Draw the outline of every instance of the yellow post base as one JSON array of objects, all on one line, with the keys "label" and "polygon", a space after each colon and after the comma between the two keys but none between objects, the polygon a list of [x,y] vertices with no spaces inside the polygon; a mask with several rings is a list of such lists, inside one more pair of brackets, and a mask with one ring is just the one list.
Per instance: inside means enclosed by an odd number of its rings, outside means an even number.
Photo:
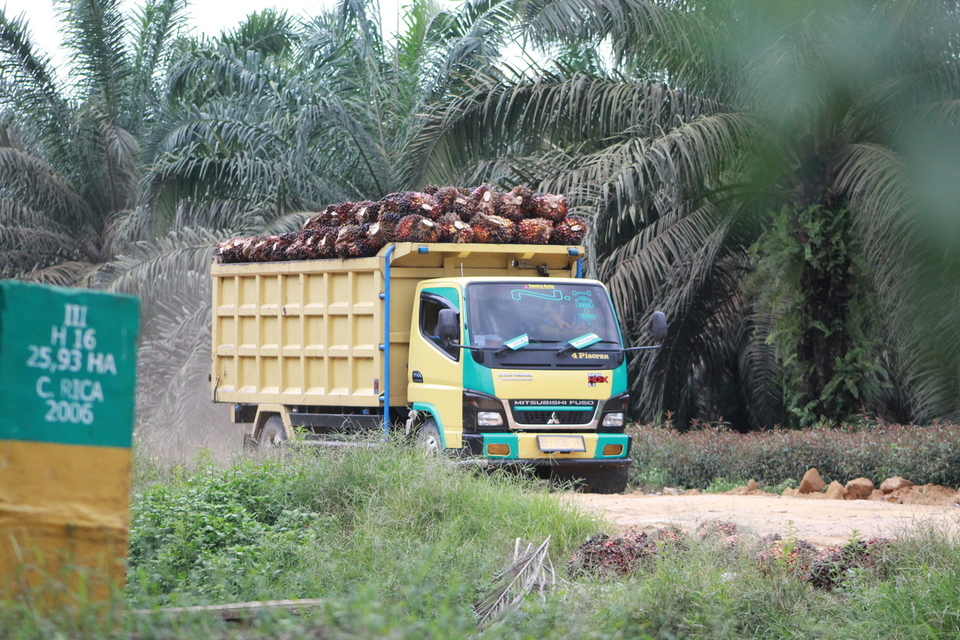
[{"label": "yellow post base", "polygon": [[131,449],[127,448],[0,440],[0,599],[21,599],[39,607],[60,606],[79,600],[95,601],[108,599],[112,591],[122,589],[125,582],[125,564],[129,524],[129,493],[131,473]]}]

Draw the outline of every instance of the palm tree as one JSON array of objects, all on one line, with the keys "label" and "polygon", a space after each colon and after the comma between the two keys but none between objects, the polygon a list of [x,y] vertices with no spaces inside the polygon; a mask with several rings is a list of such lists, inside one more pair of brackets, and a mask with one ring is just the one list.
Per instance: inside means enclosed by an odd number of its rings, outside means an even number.
[{"label": "palm tree", "polygon": [[82,0],[64,5],[65,46],[72,51],[70,81],[62,80],[50,60],[31,41],[24,18],[11,18],[0,10],[0,237],[4,249],[0,254],[0,275],[56,284],[75,284],[115,255],[118,218],[137,204],[141,171],[139,140],[156,112],[160,76],[170,60],[169,43],[176,35],[182,19],[184,0],[150,0],[126,21],[113,0]]},{"label": "palm tree", "polygon": [[[456,148],[458,164],[476,167],[485,179],[535,182],[543,189],[569,192],[580,212],[594,216],[595,271],[609,283],[631,338],[643,342],[646,311],[662,306],[672,319],[673,335],[663,350],[632,362],[634,399],[645,419],[671,411],[682,425],[694,418],[734,420],[741,428],[769,426],[787,419],[786,409],[798,411],[800,421],[847,419],[859,406],[899,419],[923,420],[958,413],[960,341],[939,319],[957,316],[956,207],[958,194],[924,178],[952,171],[960,84],[956,3],[897,2],[770,5],[746,0],[695,2],[529,0],[520,4],[530,38],[548,47],[558,41],[565,51],[608,46],[612,70],[560,64],[549,73],[477,82],[470,93],[451,97],[427,119],[411,149],[423,176]],[[824,312],[809,286],[794,288],[794,299],[775,295],[776,271],[756,273],[751,247],[782,229],[800,249],[794,256],[828,250],[811,245],[803,227],[845,217],[853,245],[833,243],[847,250],[852,281],[832,280],[809,259],[795,264],[805,284],[827,276],[828,292],[854,286],[862,307],[877,305],[871,323],[842,303]],[[795,361],[819,376],[798,395],[788,374]],[[950,242],[930,242],[923,235],[932,215],[948,225]],[[939,267],[938,288],[928,292],[923,274]],[[917,311],[934,303],[937,319]],[[817,404],[833,392],[840,405]],[[786,226],[771,223],[782,210]],[[787,302],[805,305],[800,315]],[[837,358],[856,367],[836,367]]]},{"label": "palm tree", "polygon": [[209,426],[224,424],[223,408],[208,402],[210,283],[207,267],[214,242],[227,236],[290,231],[302,225],[305,213],[331,202],[378,198],[402,187],[400,165],[410,125],[429,100],[455,86],[463,70],[490,68],[510,13],[503,2],[470,2],[452,14],[423,3],[413,4],[406,16],[405,29],[391,40],[383,35],[373,2],[347,2],[302,24],[281,12],[269,10],[252,14],[236,28],[214,39],[186,44],[168,76],[168,90],[144,140],[143,155],[146,166],[141,203],[120,220],[127,243],[114,261],[97,271],[96,284],[113,290],[140,294],[144,302],[145,340],[140,352],[141,385],[138,406],[142,419],[157,428],[141,430],[154,445],[183,454],[199,443],[213,444]]},{"label": "palm tree", "polygon": [[[412,124],[428,102],[457,86],[459,72],[491,70],[513,13],[506,2],[468,1],[456,12],[442,11],[426,2],[415,2],[404,17],[406,27],[391,40],[383,34],[375,2],[348,0],[310,20],[276,52],[246,47],[236,33],[199,47],[176,68],[171,79],[172,90],[162,127],[146,149],[154,165],[147,181],[154,202],[175,202],[183,193],[197,199],[225,197],[249,203],[252,208],[269,210],[274,218],[340,201],[376,199],[407,186],[401,166]],[[277,26],[291,32],[289,19],[264,12],[258,19],[261,30]]]}]

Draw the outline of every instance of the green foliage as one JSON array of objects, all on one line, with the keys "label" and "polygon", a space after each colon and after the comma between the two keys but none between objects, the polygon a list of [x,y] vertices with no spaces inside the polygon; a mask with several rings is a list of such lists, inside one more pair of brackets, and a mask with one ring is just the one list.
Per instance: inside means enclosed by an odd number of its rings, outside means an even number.
[{"label": "green foliage", "polygon": [[340,452],[292,454],[281,459],[251,459],[223,469],[209,462],[166,482],[155,480],[138,491],[133,502],[130,547],[129,597],[137,604],[282,598],[343,596],[362,588],[375,590],[380,597],[423,585],[446,585],[444,594],[461,596],[501,568],[516,537],[539,541],[552,534],[552,548],[564,554],[597,526],[591,519],[575,516],[545,494],[523,495],[521,479],[502,477],[476,479],[406,447],[391,445]]},{"label": "green foliage", "polygon": [[775,345],[781,368],[784,401],[794,424],[805,427],[824,422],[839,424],[850,421],[866,406],[877,406],[879,365],[876,344],[871,338],[872,321],[879,311],[859,244],[851,229],[852,213],[847,207],[830,210],[818,204],[797,211],[785,206],[773,219],[771,227],[753,248],[758,270],[753,285],[760,288],[757,310],[777,319],[766,340]]},{"label": "green foliage", "polygon": [[[960,597],[960,549],[952,536],[924,529],[885,548],[882,562],[844,575],[844,585],[833,594],[798,579],[789,562],[758,564],[758,547],[749,537],[720,538],[684,536],[682,544],[665,545],[628,577],[572,577],[541,600],[528,600],[521,610],[479,632],[471,604],[509,560],[514,536],[535,540],[553,534],[550,555],[559,571],[575,548],[599,523],[517,479],[470,475],[415,451],[387,448],[245,460],[224,468],[206,460],[189,467],[161,468],[148,461],[138,462],[127,604],[117,601],[102,607],[82,604],[43,614],[24,603],[0,602],[0,634],[5,640],[163,638],[215,640],[301,637],[429,639],[464,638],[564,640],[573,637],[593,640],[626,638],[797,639],[871,640],[894,629],[904,639],[952,636],[959,622],[954,605]],[[166,603],[213,604],[238,599],[322,597],[325,604],[296,616],[279,611],[263,613],[242,627],[225,623],[213,614],[131,616],[126,607],[150,607]],[[727,438],[736,434],[713,432],[708,436]],[[800,543],[789,536],[785,548]]]},{"label": "green foliage", "polygon": [[706,493],[723,493],[744,485],[746,482],[739,480],[732,480],[725,477],[721,476],[713,479],[703,490]]},{"label": "green foliage", "polygon": [[938,423],[931,426],[874,425],[841,430],[819,428],[803,430],[776,430],[743,434],[726,431],[702,430],[679,433],[668,428],[637,426],[630,430],[634,438],[631,454],[634,460],[631,482],[633,486],[646,487],[652,483],[643,469],[657,469],[657,485],[703,489],[711,487],[728,491],[728,480],[755,479],[769,491],[780,492],[790,484],[794,486],[809,468],[816,467],[826,483],[835,480],[845,483],[857,477],[865,477],[878,484],[888,477],[899,475],[917,484],[938,484],[950,487],[960,487],[960,425]]},{"label": "green foliage", "polygon": [[[661,349],[634,354],[631,364],[631,398],[636,414],[646,421],[670,410],[683,427],[693,419],[730,421],[743,431],[783,424],[784,408],[798,412],[803,422],[844,420],[861,406],[892,421],[920,421],[957,414],[960,338],[950,322],[958,315],[958,204],[956,107],[960,85],[956,52],[958,13],[955,3],[839,0],[827,3],[772,3],[761,0],[710,2],[544,0],[518,5],[527,34],[558,63],[529,73],[477,79],[469,91],[436,103],[411,147],[419,177],[451,166],[473,167],[479,178],[492,182],[535,181],[541,190],[568,193],[574,210],[591,218],[591,268],[609,286],[630,343],[650,344],[649,313],[661,309],[670,318],[671,334]],[[844,272],[842,262],[806,261],[805,306],[783,308],[804,331],[779,362],[767,338],[773,319],[741,294],[741,283],[750,270],[749,252],[782,206],[801,213],[817,203],[833,214],[846,207],[850,218],[836,220],[858,238],[869,286],[847,293],[858,274]],[[820,319],[814,300],[833,306],[850,293],[874,299],[880,313],[845,317],[832,311]],[[879,394],[870,389],[877,359],[868,342],[858,337],[867,317],[879,328],[865,337],[883,344],[883,371],[892,391]],[[581,48],[599,45],[612,51],[608,65],[579,64]],[[780,363],[793,367],[786,377],[810,385],[809,390],[784,384]],[[828,219],[816,232],[827,238],[839,237]],[[838,278],[824,286],[807,286],[816,274]],[[811,379],[801,378],[812,362],[826,368]],[[837,301],[817,296],[831,289],[841,294]],[[833,345],[845,337],[855,338],[849,345]]]}]

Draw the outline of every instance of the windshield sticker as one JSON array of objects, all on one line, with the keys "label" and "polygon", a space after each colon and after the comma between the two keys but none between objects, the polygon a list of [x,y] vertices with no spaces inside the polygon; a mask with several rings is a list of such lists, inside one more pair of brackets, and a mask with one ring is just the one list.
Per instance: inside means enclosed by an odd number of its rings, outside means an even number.
[{"label": "windshield sticker", "polygon": [[594,333],[589,333],[569,341],[569,345],[577,349],[582,349],[602,341],[601,337]]},{"label": "windshield sticker", "polygon": [[520,300],[524,297],[531,297],[553,301],[557,301],[570,300],[569,296],[565,297],[562,292],[558,290],[546,291],[535,291],[523,289],[520,289],[511,291],[511,296],[513,300]]},{"label": "windshield sticker", "polygon": [[593,321],[597,319],[597,315],[592,311],[595,311],[594,301],[592,299],[592,291],[578,291],[574,290],[570,293],[575,297],[575,303],[578,313],[578,318],[585,326],[593,327]]},{"label": "windshield sticker", "polygon": [[520,349],[529,345],[529,339],[528,334],[525,333],[505,342],[504,345],[512,350],[516,350]]}]

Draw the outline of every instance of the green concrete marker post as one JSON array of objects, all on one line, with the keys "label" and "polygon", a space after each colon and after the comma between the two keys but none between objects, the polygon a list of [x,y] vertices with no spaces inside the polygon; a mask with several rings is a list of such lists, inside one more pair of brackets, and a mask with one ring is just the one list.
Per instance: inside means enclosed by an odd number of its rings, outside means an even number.
[{"label": "green concrete marker post", "polygon": [[0,280],[0,597],[40,597],[40,602],[59,603],[60,598],[43,591],[49,583],[83,585],[93,599],[102,599],[123,583],[129,516],[128,510],[136,384],[136,343],[139,331],[139,302],[136,298],[86,290],[42,286]]}]

